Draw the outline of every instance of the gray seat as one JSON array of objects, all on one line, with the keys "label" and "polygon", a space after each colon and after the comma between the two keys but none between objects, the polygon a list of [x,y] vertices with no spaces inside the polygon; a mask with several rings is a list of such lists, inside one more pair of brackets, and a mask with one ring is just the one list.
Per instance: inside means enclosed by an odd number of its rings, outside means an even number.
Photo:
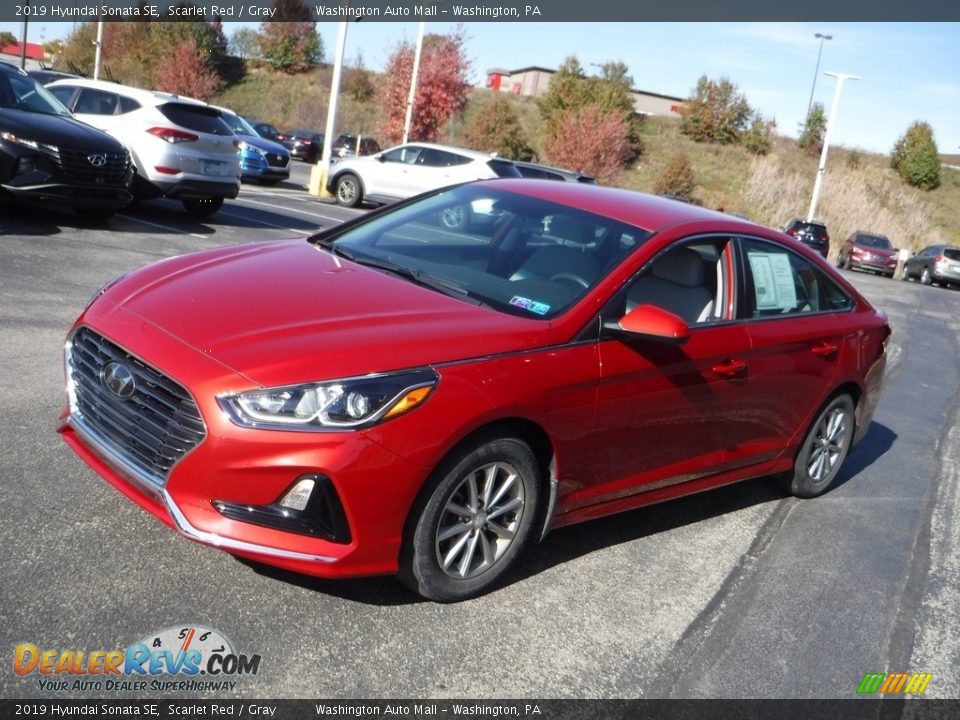
[{"label": "gray seat", "polygon": [[550,235],[558,239],[559,243],[536,249],[531,255],[511,276],[510,280],[520,280],[532,278],[550,279],[560,275],[581,279],[587,285],[599,275],[601,269],[599,261],[591,250],[595,240],[594,226],[590,223],[570,216],[557,215],[552,217],[550,223]]},{"label": "gray seat", "polygon": [[673,313],[689,323],[703,322],[712,315],[714,304],[713,293],[705,285],[704,261],[697,252],[688,247],[672,251],[656,261],[649,272],[640,278],[628,292],[626,307],[627,312],[642,304],[651,304]]}]

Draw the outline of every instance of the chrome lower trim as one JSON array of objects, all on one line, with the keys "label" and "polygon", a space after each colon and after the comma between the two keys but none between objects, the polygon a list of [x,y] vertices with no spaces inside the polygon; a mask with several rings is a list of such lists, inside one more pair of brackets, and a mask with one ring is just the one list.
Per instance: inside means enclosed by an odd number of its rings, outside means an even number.
[{"label": "chrome lower trim", "polygon": [[86,448],[92,452],[114,468],[123,478],[148,495],[158,500],[162,499],[162,491],[163,479],[156,479],[148,477],[137,467],[122,455],[112,449],[111,443],[100,435],[96,430],[86,423],[81,415],[73,413],[68,417],[68,423],[85,442]]},{"label": "chrome lower trim", "polygon": [[162,498],[170,515],[174,522],[179,533],[191,540],[206,545],[210,545],[226,551],[232,551],[251,553],[290,560],[313,562],[332,563],[336,562],[337,558],[332,557],[279,549],[224,537],[194,528],[176,504],[166,488],[162,492]]}]

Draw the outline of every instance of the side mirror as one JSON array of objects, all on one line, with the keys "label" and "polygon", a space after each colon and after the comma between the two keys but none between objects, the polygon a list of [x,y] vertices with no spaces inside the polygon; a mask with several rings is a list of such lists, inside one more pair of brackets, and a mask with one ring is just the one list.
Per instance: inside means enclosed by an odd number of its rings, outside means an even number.
[{"label": "side mirror", "polygon": [[655,341],[675,345],[682,345],[690,338],[690,329],[686,322],[678,316],[654,305],[645,304],[635,308],[618,320],[605,323],[605,328],[626,335],[646,338]]},{"label": "side mirror", "polygon": [[386,161],[385,158],[382,153],[378,153],[372,157],[374,157],[377,161],[382,163]]}]

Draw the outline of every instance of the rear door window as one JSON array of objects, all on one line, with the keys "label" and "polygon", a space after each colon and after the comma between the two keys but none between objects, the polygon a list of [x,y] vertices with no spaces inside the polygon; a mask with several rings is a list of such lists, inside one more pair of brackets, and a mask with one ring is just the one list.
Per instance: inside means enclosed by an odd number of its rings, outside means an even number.
[{"label": "rear door window", "polygon": [[76,101],[74,112],[79,114],[112,115],[116,114],[117,109],[119,105],[119,100],[116,94],[90,88],[82,88]]}]

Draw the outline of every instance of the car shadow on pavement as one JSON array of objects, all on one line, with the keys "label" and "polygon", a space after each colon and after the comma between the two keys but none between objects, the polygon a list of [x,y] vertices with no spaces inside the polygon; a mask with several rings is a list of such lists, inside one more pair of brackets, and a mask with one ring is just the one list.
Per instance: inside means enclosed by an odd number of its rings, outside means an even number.
[{"label": "car shadow on pavement", "polygon": [[[494,593],[506,585],[533,577],[555,567],[595,552],[705,521],[757,505],[779,501],[788,497],[774,477],[761,477],[689,496],[558,529],[552,532],[540,543],[531,542],[515,565],[489,592]],[[410,605],[425,601],[391,577],[330,580],[301,575],[248,560],[236,558],[257,573],[285,583],[360,603],[381,606]],[[874,421],[863,439],[850,454],[830,490],[834,490],[850,481],[890,450],[897,436],[892,430]]]},{"label": "car shadow on pavement", "polygon": [[[57,212],[51,209],[32,206],[27,206],[11,202],[1,202],[0,207],[0,237],[7,235],[30,236],[40,236],[55,235],[61,232],[61,225],[77,225],[79,219],[68,210]],[[64,222],[56,222],[62,218]]]}]

